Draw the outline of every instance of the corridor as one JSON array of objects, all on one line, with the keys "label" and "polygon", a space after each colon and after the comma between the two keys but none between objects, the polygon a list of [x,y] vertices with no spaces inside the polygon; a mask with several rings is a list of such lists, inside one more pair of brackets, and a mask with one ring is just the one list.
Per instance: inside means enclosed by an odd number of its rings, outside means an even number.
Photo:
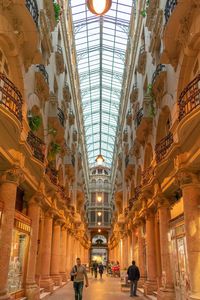
[{"label": "corridor", "polygon": [[[84,289],[83,299],[86,300],[122,300],[129,299],[129,293],[128,289],[126,292],[121,292],[120,283],[120,282],[118,278],[112,278],[104,276],[104,277],[101,281],[98,277],[98,279],[89,279],[89,287]],[[65,299],[70,300],[74,300],[73,286],[71,281],[65,287],[60,289],[48,298],[46,299],[50,300],[63,300]],[[142,297],[137,297],[138,300],[143,300],[146,298]]]}]

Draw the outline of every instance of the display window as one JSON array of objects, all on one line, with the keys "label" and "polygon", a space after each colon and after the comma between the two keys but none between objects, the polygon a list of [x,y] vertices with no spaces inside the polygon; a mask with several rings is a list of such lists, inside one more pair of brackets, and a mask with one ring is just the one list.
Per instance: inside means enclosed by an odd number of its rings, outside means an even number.
[{"label": "display window", "polygon": [[11,249],[10,260],[8,276],[8,291],[12,294],[24,289],[25,278],[26,274],[27,261],[28,253],[29,239],[30,229],[30,225],[19,220],[19,213],[18,213],[14,223],[15,225],[12,234],[12,240]]}]

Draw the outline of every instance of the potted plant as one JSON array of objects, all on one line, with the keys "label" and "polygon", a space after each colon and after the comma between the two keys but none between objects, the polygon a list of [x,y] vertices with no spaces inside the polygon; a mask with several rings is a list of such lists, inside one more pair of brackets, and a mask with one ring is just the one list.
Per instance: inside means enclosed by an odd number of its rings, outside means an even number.
[{"label": "potted plant", "polygon": [[42,123],[42,119],[41,116],[38,115],[34,116],[30,115],[32,116],[28,116],[28,120],[29,126],[30,128],[33,132],[38,130]]},{"label": "potted plant", "polygon": [[48,160],[50,161],[55,160],[56,155],[61,151],[61,146],[58,144],[54,142],[51,142],[49,147],[48,156]]}]

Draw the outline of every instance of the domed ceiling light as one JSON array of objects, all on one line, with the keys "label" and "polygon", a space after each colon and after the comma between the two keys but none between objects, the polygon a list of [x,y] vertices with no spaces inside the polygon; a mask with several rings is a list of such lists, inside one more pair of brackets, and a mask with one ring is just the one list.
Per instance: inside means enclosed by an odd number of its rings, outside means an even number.
[{"label": "domed ceiling light", "polygon": [[98,15],[102,15],[106,13],[110,8],[112,4],[112,0],[89,0],[85,1],[87,2],[88,9],[94,14]]}]

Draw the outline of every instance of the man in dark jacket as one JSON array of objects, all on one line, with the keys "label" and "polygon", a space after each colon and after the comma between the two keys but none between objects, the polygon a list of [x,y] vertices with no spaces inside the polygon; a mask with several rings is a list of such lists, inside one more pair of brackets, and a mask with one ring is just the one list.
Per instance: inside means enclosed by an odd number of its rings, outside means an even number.
[{"label": "man in dark jacket", "polygon": [[140,275],[139,268],[136,266],[135,261],[132,261],[132,265],[130,266],[129,267],[127,272],[128,276],[128,280],[131,282],[130,291],[130,295],[131,297],[136,296],[138,295],[136,295],[137,287],[137,283],[140,278]]}]

